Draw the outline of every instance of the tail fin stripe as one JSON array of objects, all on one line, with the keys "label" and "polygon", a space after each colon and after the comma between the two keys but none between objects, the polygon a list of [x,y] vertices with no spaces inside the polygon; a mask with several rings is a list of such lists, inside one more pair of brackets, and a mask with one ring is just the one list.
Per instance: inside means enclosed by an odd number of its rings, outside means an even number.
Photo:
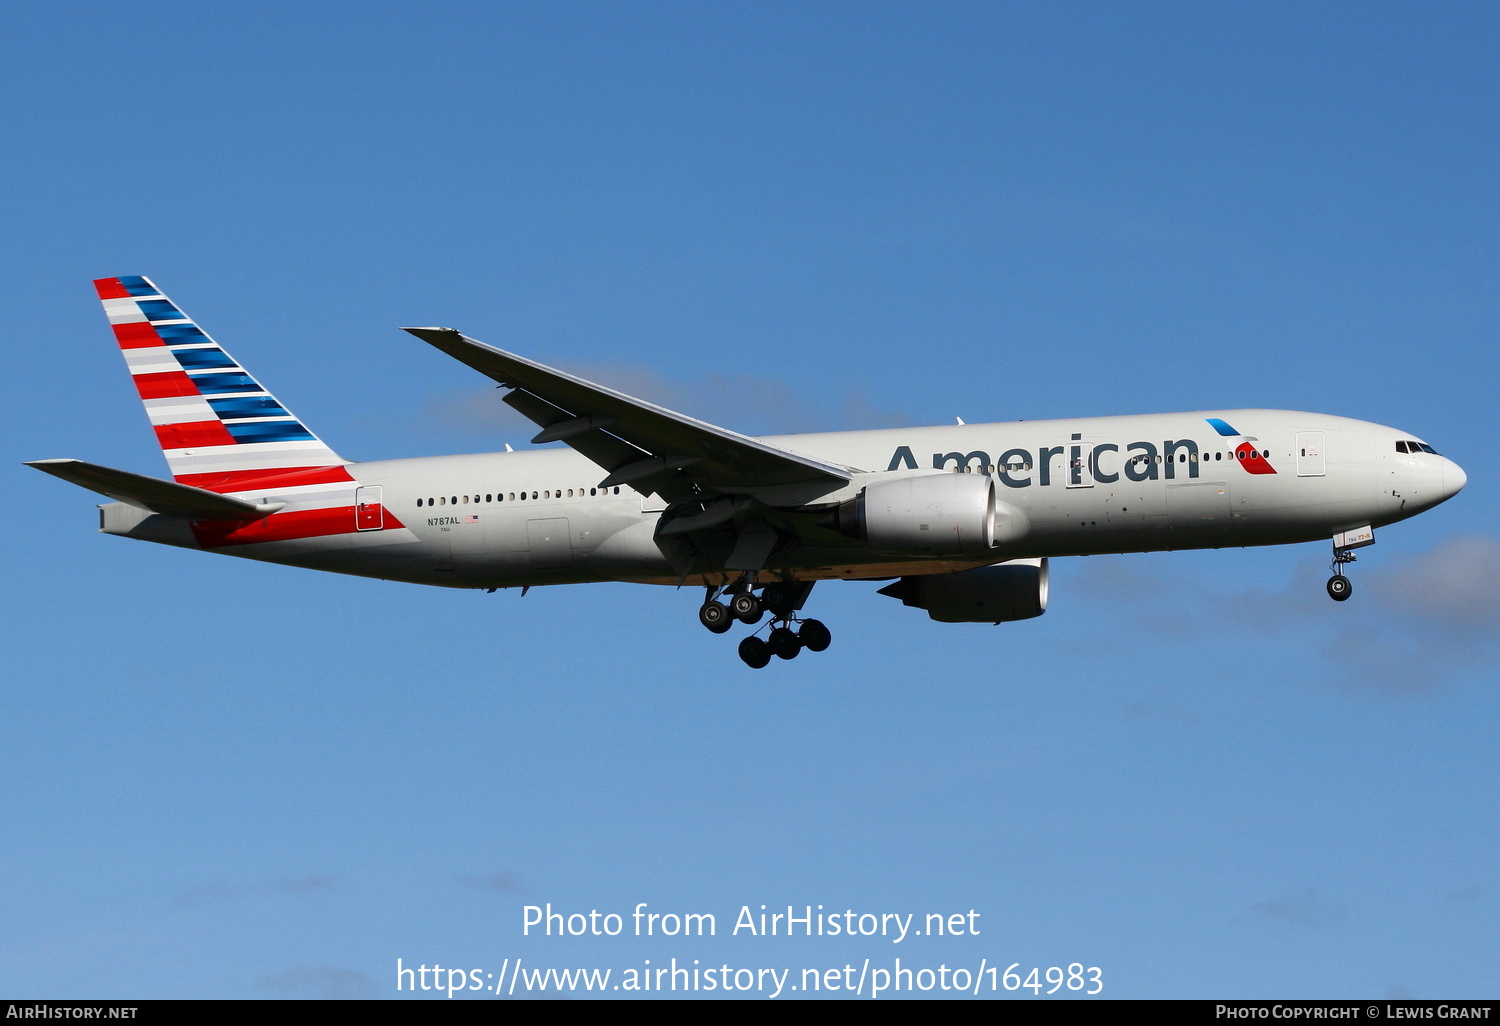
[{"label": "tail fin stripe", "polygon": [[271,396],[263,394],[258,396],[238,396],[230,398],[207,399],[208,405],[219,418],[225,420],[238,420],[254,418],[283,417],[291,418],[290,414]]},{"label": "tail fin stripe", "polygon": [[142,399],[149,400],[199,395],[200,386],[195,386],[194,381],[181,370],[156,373],[139,373],[133,375],[133,381]]},{"label": "tail fin stripe", "polygon": [[195,325],[189,322],[155,325],[153,327],[156,334],[168,345],[179,345],[191,342],[206,343],[212,343],[211,339]]},{"label": "tail fin stripe", "polygon": [[126,288],[122,279],[116,278],[106,278],[93,281],[100,301],[131,298],[131,294]]},{"label": "tail fin stripe", "polygon": [[242,369],[221,349],[215,348],[187,348],[170,350],[185,371],[231,369]]},{"label": "tail fin stripe", "polygon": [[139,297],[160,295],[159,291],[146,279],[141,276],[122,276],[117,279],[120,286],[131,296]]},{"label": "tail fin stripe", "polygon": [[121,276],[117,278],[106,278],[94,280],[97,293],[101,300],[154,296],[160,295],[159,291],[146,279],[140,276]]},{"label": "tail fin stripe", "polygon": [[189,382],[195,384],[198,391],[206,395],[215,394],[260,392],[264,390],[247,374],[241,373],[219,373],[199,374],[188,378]]},{"label": "tail fin stripe", "polygon": [[136,302],[137,306],[146,319],[154,323],[160,321],[185,321],[190,320],[169,301],[164,299],[143,299]]},{"label": "tail fin stripe", "polygon": [[130,298],[121,299],[104,299],[102,303],[106,316],[111,324],[146,322],[146,318],[139,308],[138,301]]},{"label": "tail fin stripe", "polygon": [[216,420],[174,424],[153,425],[154,430],[161,446],[164,450],[197,448],[226,445],[234,445],[236,441],[224,424]]},{"label": "tail fin stripe", "polygon": [[128,368],[133,375],[170,372],[183,373],[182,368],[170,352],[161,347],[122,350]]},{"label": "tail fin stripe", "polygon": [[222,425],[232,437],[233,441],[241,443],[282,442],[288,441],[315,440],[315,437],[300,424],[294,421],[273,421],[233,422]]},{"label": "tail fin stripe", "polygon": [[214,419],[212,410],[199,395],[163,397],[143,401],[152,426],[201,422]]},{"label": "tail fin stripe", "polygon": [[159,347],[163,345],[163,341],[148,322],[136,322],[132,323],[118,323],[111,325],[121,349],[149,347]]}]

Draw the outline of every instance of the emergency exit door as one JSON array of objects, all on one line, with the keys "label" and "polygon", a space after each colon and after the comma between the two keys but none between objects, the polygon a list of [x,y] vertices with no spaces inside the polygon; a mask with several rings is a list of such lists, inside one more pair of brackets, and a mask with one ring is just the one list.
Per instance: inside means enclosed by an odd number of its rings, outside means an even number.
[{"label": "emergency exit door", "polygon": [[355,514],[357,531],[381,530],[384,526],[383,521],[382,486],[363,486],[356,489]]}]

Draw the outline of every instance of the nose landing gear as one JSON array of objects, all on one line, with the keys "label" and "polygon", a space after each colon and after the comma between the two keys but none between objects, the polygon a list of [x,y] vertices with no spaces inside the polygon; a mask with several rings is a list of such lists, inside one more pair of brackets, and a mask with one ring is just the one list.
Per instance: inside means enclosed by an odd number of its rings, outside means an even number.
[{"label": "nose landing gear", "polygon": [[1344,566],[1357,560],[1354,549],[1374,544],[1375,540],[1373,529],[1368,525],[1338,532],[1333,535],[1333,561],[1330,566],[1333,573],[1326,586],[1331,599],[1341,602],[1347,600],[1352,593],[1352,584],[1344,573]]},{"label": "nose landing gear", "polygon": [[1347,549],[1342,549],[1335,547],[1333,561],[1330,565],[1333,575],[1327,582],[1326,587],[1328,594],[1333,600],[1341,602],[1347,600],[1352,595],[1352,583],[1344,573],[1344,566],[1357,560],[1356,554]]}]

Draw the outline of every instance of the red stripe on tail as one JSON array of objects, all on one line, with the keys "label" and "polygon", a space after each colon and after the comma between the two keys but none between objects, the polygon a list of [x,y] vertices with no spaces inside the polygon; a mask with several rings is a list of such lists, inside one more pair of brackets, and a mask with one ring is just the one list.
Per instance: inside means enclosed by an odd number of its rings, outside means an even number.
[{"label": "red stripe on tail", "polygon": [[316,484],[350,482],[354,479],[343,466],[323,466],[319,467],[281,468],[262,470],[176,475],[175,480],[180,483],[223,493],[247,491],[268,491]]},{"label": "red stripe on tail", "polygon": [[163,341],[149,322],[142,321],[110,325],[122,350],[164,345]]},{"label": "red stripe on tail", "polygon": [[220,420],[216,421],[195,422],[154,426],[155,431],[161,446],[165,450],[230,445],[238,444]]},{"label": "red stripe on tail", "polygon": [[167,371],[132,375],[132,379],[142,399],[155,399],[199,395],[196,383],[183,371]]}]

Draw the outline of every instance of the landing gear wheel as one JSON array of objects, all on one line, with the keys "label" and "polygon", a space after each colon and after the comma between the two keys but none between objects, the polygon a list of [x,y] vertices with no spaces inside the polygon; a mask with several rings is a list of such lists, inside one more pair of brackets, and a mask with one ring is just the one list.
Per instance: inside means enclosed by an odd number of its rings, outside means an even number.
[{"label": "landing gear wheel", "polygon": [[764,668],[770,661],[772,653],[767,643],[754,636],[743,638],[738,647],[739,657],[750,667],[756,669]]},{"label": "landing gear wheel", "polygon": [[1352,593],[1352,584],[1348,578],[1340,574],[1330,578],[1327,583],[1327,592],[1333,600],[1342,602],[1348,599]]},{"label": "landing gear wheel", "polygon": [[809,619],[802,622],[798,635],[802,646],[813,652],[821,652],[827,649],[831,643],[831,633],[823,623],[814,619]]},{"label": "landing gear wheel", "polygon": [[796,633],[786,627],[782,626],[772,630],[766,644],[771,653],[784,660],[795,658],[801,650],[802,644]]},{"label": "landing gear wheel", "polygon": [[698,613],[700,621],[707,629],[716,634],[723,634],[732,627],[734,620],[728,607],[716,601],[710,600],[702,605]]},{"label": "landing gear wheel", "polygon": [[761,601],[763,606],[777,616],[789,616],[793,612],[791,608],[792,596],[787,586],[779,583],[771,583],[764,588],[761,597]]},{"label": "landing gear wheel", "polygon": [[735,595],[731,601],[730,608],[736,618],[747,624],[755,624],[762,618],[763,608],[759,599],[753,594],[749,592],[742,592]]}]

